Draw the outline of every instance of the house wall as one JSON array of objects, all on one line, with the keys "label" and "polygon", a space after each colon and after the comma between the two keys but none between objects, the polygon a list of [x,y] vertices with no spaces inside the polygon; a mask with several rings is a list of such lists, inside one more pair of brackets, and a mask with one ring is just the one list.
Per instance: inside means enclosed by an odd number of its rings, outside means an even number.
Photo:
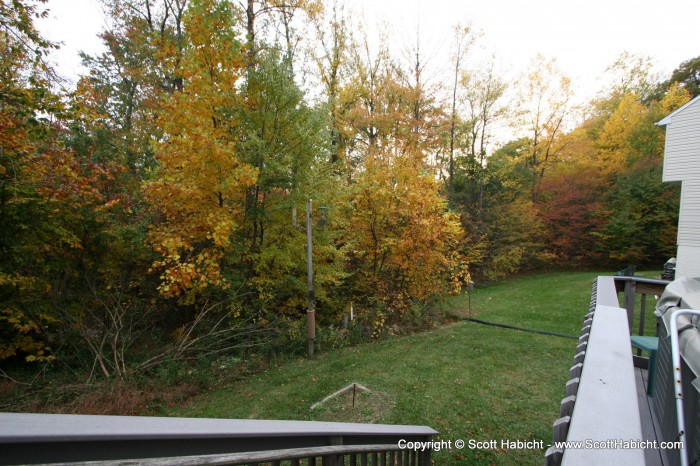
[{"label": "house wall", "polygon": [[700,99],[696,99],[659,123],[666,125],[666,134],[663,176],[663,181],[670,182],[681,181],[681,200],[677,240],[676,269],[676,278],[685,277],[700,277]]},{"label": "house wall", "polygon": [[676,278],[685,277],[700,277],[700,179],[694,180],[686,180],[682,182],[681,193],[681,201],[678,230],[677,246],[677,251]]},{"label": "house wall", "polygon": [[700,277],[700,177],[694,180],[686,180],[682,182],[680,211],[677,243],[678,247],[677,252],[676,278],[684,277]]},{"label": "house wall", "polygon": [[663,181],[682,181],[694,179],[700,181],[700,100],[695,100],[693,103],[672,117],[670,122],[666,127],[666,134],[664,164]]}]

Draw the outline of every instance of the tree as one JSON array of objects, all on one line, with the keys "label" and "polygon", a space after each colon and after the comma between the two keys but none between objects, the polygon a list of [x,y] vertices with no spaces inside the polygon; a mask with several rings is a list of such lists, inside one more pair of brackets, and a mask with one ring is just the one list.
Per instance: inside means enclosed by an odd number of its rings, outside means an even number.
[{"label": "tree", "polygon": [[344,15],[344,11],[334,2],[332,10],[332,17],[318,16],[314,22],[314,26],[317,38],[320,45],[320,53],[311,52],[319,70],[320,79],[325,90],[329,115],[329,134],[331,146],[330,161],[334,164],[343,158],[345,147],[345,142],[342,137],[341,126],[342,112],[339,101],[341,85],[345,76],[351,37],[347,21]]},{"label": "tree", "polygon": [[[415,87],[406,85],[400,71],[382,50],[373,58],[365,45],[367,58],[355,55],[353,79],[340,93],[350,109],[347,113],[344,132],[355,143],[352,147],[357,166],[350,197],[346,238],[349,251],[348,262],[350,274],[348,280],[355,305],[378,333],[386,323],[397,320],[414,301],[424,301],[432,296],[454,291],[465,277],[466,272],[458,248],[462,232],[455,215],[447,213],[439,192],[439,185],[427,160],[432,134],[421,127],[428,119],[416,119],[415,109],[416,99]],[[421,115],[432,114],[426,110]]]},{"label": "tree", "polygon": [[[303,96],[283,58],[272,50],[258,55],[256,91],[247,93],[257,101],[254,107],[242,106],[237,113],[237,151],[241,159],[257,169],[258,176],[254,184],[247,190],[244,220],[236,237],[238,246],[236,254],[232,254],[230,263],[240,274],[240,280],[246,282],[244,287],[255,299],[247,301],[251,308],[275,314],[296,315],[304,306],[306,294],[305,236],[303,232],[303,221],[296,222],[299,212],[307,199],[313,199],[316,205],[330,206],[323,231],[315,234],[314,257],[319,300],[325,299],[327,290],[331,289],[343,275],[341,251],[333,246],[336,225],[337,199],[342,195],[343,187],[330,162],[325,114],[319,109],[310,108],[304,101]],[[319,315],[326,311],[320,306]]]},{"label": "tree", "polygon": [[651,58],[633,54],[626,52],[622,52],[618,57],[615,62],[608,67],[606,71],[613,78],[612,87],[612,95],[636,94],[642,102],[648,103],[654,99],[654,92],[657,82],[659,82],[659,75],[653,71],[653,62]]},{"label": "tree", "polygon": [[626,171],[618,176],[609,194],[607,205],[608,210],[603,227],[595,234],[599,238],[598,249],[605,254],[610,261],[617,265],[632,264],[662,263],[674,254],[676,241],[680,194],[679,187],[662,183],[661,179],[662,161],[660,157],[639,159]]},{"label": "tree", "polygon": [[603,221],[602,212],[607,186],[605,174],[594,167],[583,167],[568,173],[562,173],[545,179],[542,184],[537,207],[546,229],[543,241],[545,249],[559,261],[574,265],[594,263],[599,258],[595,245],[597,240],[596,233],[601,229]]},{"label": "tree", "polygon": [[474,42],[474,38],[469,27],[457,26],[455,29],[455,50],[452,58],[454,67],[454,79],[452,88],[450,122],[449,145],[448,176],[448,206],[453,207],[454,187],[454,173],[455,165],[454,161],[455,153],[456,132],[458,108],[458,92],[464,61],[469,49]]},{"label": "tree", "polygon": [[465,119],[465,130],[468,134],[469,156],[470,163],[474,167],[476,182],[478,186],[477,207],[480,217],[484,207],[484,197],[486,180],[484,178],[484,168],[486,163],[487,145],[492,136],[492,125],[506,115],[507,109],[501,102],[507,85],[494,74],[493,61],[486,69],[473,71],[469,73],[464,73],[461,79],[461,84],[466,90],[464,99],[467,105],[467,113]]},{"label": "tree", "polygon": [[682,62],[673,72],[670,79],[664,84],[664,88],[670,88],[673,83],[678,83],[690,94],[691,98],[697,97],[700,93],[700,56]]},{"label": "tree", "polygon": [[154,165],[153,144],[163,136],[156,122],[156,115],[161,112],[162,96],[182,90],[183,80],[180,68],[186,40],[183,27],[183,18],[187,4],[187,0],[101,0],[109,19],[106,29],[100,36],[107,51],[97,57],[82,54],[83,64],[91,71],[80,79],[74,100],[80,102],[82,108],[87,109],[90,105],[93,118],[86,122],[104,143],[104,147],[116,157],[123,158],[137,178],[143,178],[145,171]]},{"label": "tree", "polygon": [[572,92],[570,80],[557,69],[555,61],[538,55],[531,65],[519,99],[521,103],[519,124],[531,141],[531,145],[527,160],[529,167],[532,172],[531,196],[533,200],[537,199],[540,185],[548,168],[556,159],[563,149],[562,140],[559,136],[565,131],[565,120],[569,115]]},{"label": "tree", "polygon": [[161,275],[160,292],[167,297],[186,295],[190,299],[210,286],[224,288],[230,286],[221,271],[221,260],[234,246],[231,236],[244,222],[246,189],[255,183],[258,173],[254,167],[240,160],[236,154],[233,130],[237,123],[234,118],[235,112],[243,103],[236,90],[245,68],[245,58],[239,53],[242,48],[234,29],[235,12],[228,1],[198,0],[192,2],[185,17],[185,28],[190,41],[183,54],[182,69],[184,80],[183,91],[170,94],[163,105],[164,110],[159,122],[165,136],[155,150],[159,165],[154,177],[144,185],[145,196],[163,218],[150,230],[149,241],[161,257],[152,264]]},{"label": "tree", "polygon": [[41,9],[43,1],[1,1],[0,6],[0,303],[0,360],[21,353],[28,361],[52,359],[47,328],[55,318],[35,304],[37,293],[46,283],[42,273],[46,263],[34,256],[50,243],[43,241],[49,238],[55,241],[60,234],[51,228],[44,216],[50,210],[37,190],[45,184],[40,174],[46,162],[60,151],[56,144],[57,127],[51,121],[64,110],[58,96],[52,92],[54,74],[46,59],[48,54],[56,45],[42,38],[33,22],[35,17],[46,17],[47,11]]},{"label": "tree", "polygon": [[495,280],[520,271],[535,268],[545,260],[543,237],[545,233],[543,221],[531,199],[532,172],[526,160],[532,145],[527,138],[509,142],[492,154],[483,170],[484,194],[483,209],[480,213],[469,201],[475,199],[472,169],[465,158],[457,165],[456,189],[456,201],[462,206],[461,219],[467,237],[462,244],[463,255],[467,258],[471,272],[477,280]]}]

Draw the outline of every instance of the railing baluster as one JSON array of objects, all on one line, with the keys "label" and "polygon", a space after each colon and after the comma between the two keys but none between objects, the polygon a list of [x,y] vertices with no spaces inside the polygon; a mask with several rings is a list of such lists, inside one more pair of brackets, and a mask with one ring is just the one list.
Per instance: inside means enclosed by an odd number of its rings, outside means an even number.
[{"label": "railing baluster", "polygon": [[640,317],[639,334],[640,336],[644,336],[645,328],[646,306],[647,293],[644,294],[642,294],[641,301]]},{"label": "railing baluster", "polygon": [[362,453],[361,456],[361,466],[368,466],[368,453]]},{"label": "railing baluster", "polygon": [[580,381],[580,378],[576,378],[569,380],[566,384],[566,396],[569,396],[576,395],[578,390],[578,386]]},{"label": "railing baluster", "polygon": [[624,306],[627,312],[628,322],[630,334],[632,334],[634,318],[634,312],[636,297],[636,281],[629,280],[625,281],[624,294]]}]

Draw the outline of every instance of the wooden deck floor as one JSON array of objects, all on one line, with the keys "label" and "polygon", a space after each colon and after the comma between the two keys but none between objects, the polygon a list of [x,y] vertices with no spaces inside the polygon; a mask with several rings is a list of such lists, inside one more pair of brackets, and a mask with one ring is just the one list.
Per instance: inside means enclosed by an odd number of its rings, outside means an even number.
[{"label": "wooden deck floor", "polygon": [[[661,443],[659,423],[653,409],[653,398],[647,396],[646,391],[648,382],[646,369],[635,368],[635,372],[639,407],[642,430],[643,440],[656,440]],[[666,455],[665,451],[653,449],[644,449],[645,459],[645,466],[670,466],[671,462]]]}]

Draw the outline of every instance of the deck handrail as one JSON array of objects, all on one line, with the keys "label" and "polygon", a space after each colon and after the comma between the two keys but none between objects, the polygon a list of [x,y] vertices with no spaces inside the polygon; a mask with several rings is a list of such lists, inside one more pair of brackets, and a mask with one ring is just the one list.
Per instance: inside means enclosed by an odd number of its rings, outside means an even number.
[{"label": "deck handrail", "polygon": [[[210,464],[207,455],[238,455],[242,462],[225,464],[252,464],[265,461],[252,459],[255,455],[271,458],[284,450],[307,457],[330,458],[329,464],[339,463],[334,457],[338,455],[352,455],[353,448],[359,454],[378,454],[395,451],[419,465],[430,465],[431,448],[418,452],[401,449],[399,441],[420,443],[429,447],[432,438],[439,433],[428,426],[417,426],[297,421],[246,420],[154,417],[0,413],[0,464],[29,464],[67,462],[141,461],[148,463],[154,458],[201,457],[204,464]],[[247,454],[251,461],[245,460]],[[284,459],[294,460],[291,456]]]},{"label": "deck handrail", "polygon": [[[644,464],[644,451],[606,443],[621,440],[642,440],[642,432],[630,341],[630,334],[626,310],[619,305],[614,277],[601,276],[597,279],[592,296],[590,312],[586,315],[580,343],[576,350],[575,363],[570,372],[571,382],[567,384],[567,397],[562,400],[562,417],[554,423],[553,445],[547,452],[544,464],[570,466],[597,464],[622,465],[635,465]],[[592,448],[602,445],[610,448]],[[575,448],[576,442],[580,442],[580,447]]]},{"label": "deck handrail", "polygon": [[645,335],[646,309],[647,295],[654,295],[658,296],[662,294],[665,288],[670,282],[666,280],[624,276],[614,276],[615,288],[618,293],[624,292],[624,307],[627,312],[630,334],[634,334],[634,326],[636,302],[637,295],[641,295],[641,300],[639,314],[639,324],[637,334],[641,336]]},{"label": "deck handrail", "polygon": [[[395,443],[386,445],[362,445],[318,447],[238,453],[154,458],[132,459],[128,460],[128,466],[217,466],[221,465],[234,466],[272,462],[278,464],[283,461],[289,461],[293,464],[300,464],[300,460],[311,459],[312,465],[315,459],[322,459],[323,464],[331,464],[346,465],[345,459],[354,455],[384,457],[381,464],[410,464],[431,464],[423,462],[419,462],[420,450],[400,450]],[[125,466],[125,460],[109,460],[105,461],[94,461],[71,463],[71,466]],[[366,459],[359,464],[379,464],[376,459],[370,460]],[[65,466],[65,463],[49,463],[41,466]],[[359,462],[351,460],[349,464],[354,464]]]}]

